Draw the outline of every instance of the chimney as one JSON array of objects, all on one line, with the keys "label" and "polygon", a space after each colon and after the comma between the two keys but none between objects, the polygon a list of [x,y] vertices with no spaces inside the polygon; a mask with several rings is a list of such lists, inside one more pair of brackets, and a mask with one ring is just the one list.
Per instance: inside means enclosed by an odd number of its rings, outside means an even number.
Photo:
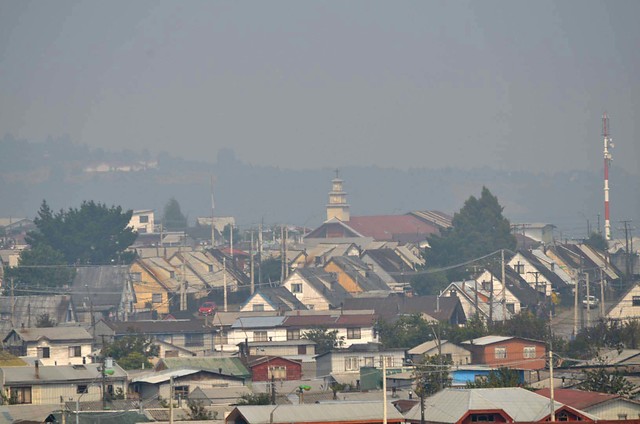
[{"label": "chimney", "polygon": [[39,371],[39,360],[36,360],[35,363],[35,378],[38,379],[40,378]]}]

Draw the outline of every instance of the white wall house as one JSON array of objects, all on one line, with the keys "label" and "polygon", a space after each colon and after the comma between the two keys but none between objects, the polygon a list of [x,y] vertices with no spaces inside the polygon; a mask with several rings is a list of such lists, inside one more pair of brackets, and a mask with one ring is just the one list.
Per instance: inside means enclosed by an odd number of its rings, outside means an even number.
[{"label": "white wall house", "polygon": [[91,351],[93,340],[92,335],[82,327],[46,327],[44,328],[22,328],[13,330],[4,338],[4,346],[13,354],[19,356],[25,356],[38,359],[41,365],[77,365],[90,362]]},{"label": "white wall house", "polygon": [[508,266],[515,270],[529,285],[538,291],[545,294],[545,296],[550,296],[552,292],[552,282],[543,274],[542,270],[532,264],[530,260],[526,258],[518,251],[508,262]]},{"label": "white wall house", "polygon": [[128,226],[132,228],[139,233],[153,233],[155,226],[155,220],[154,211],[149,209],[144,210],[134,210]]},{"label": "white wall house", "polygon": [[382,368],[384,362],[387,368],[400,368],[404,365],[405,357],[405,353],[404,349],[373,349],[371,345],[359,345],[349,349],[336,349],[316,356],[316,371],[318,376],[328,376],[333,373],[353,373],[357,376],[360,372],[360,368],[367,367]]}]

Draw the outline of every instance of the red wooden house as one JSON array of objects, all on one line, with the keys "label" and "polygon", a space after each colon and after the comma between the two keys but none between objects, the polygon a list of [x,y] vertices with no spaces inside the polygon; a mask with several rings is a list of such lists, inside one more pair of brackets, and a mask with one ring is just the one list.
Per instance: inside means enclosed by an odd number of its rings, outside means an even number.
[{"label": "red wooden house", "polygon": [[507,336],[486,336],[467,341],[460,343],[464,347],[472,352],[471,363],[487,365],[495,367],[503,367],[528,370],[535,370],[545,368],[546,352],[546,346],[544,342],[536,340]]},{"label": "red wooden house", "polygon": [[302,362],[276,356],[255,356],[248,359],[247,366],[250,370],[252,375],[252,381],[270,381],[272,378],[277,381],[288,380],[300,380],[302,377]]}]

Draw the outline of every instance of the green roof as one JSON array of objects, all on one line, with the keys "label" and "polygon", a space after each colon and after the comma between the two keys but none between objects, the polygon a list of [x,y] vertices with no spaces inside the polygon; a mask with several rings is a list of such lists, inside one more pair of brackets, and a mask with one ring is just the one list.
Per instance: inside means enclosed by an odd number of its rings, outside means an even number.
[{"label": "green roof", "polygon": [[15,356],[4,350],[0,350],[0,367],[17,366],[26,366],[27,364],[25,361]]},{"label": "green roof", "polygon": [[239,358],[231,357],[179,357],[177,358],[164,358],[160,360],[156,367],[157,370],[168,369],[177,369],[181,368],[200,369],[215,372],[222,372],[220,374],[236,376],[247,378],[251,377],[251,372],[246,368]]}]

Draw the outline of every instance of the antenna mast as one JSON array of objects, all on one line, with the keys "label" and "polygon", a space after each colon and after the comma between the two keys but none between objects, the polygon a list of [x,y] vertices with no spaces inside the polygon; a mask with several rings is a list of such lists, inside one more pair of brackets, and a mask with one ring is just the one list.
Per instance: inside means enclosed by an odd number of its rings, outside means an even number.
[{"label": "antenna mast", "polygon": [[604,196],[605,218],[605,239],[610,242],[611,238],[610,209],[609,200],[609,166],[612,159],[610,149],[614,147],[612,140],[609,133],[609,120],[605,111],[602,118],[602,132],[604,147]]}]

